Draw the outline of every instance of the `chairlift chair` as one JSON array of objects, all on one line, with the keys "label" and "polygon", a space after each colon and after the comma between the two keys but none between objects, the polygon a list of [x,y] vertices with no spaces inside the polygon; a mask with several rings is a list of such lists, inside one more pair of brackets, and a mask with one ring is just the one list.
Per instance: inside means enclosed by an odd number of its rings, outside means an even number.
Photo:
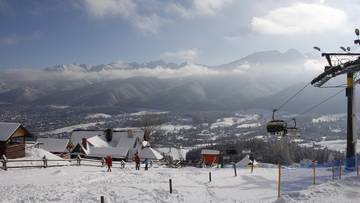
[{"label": "chairlift chair", "polygon": [[287,131],[287,123],[283,120],[275,120],[274,115],[277,110],[278,109],[274,109],[273,112],[272,116],[272,120],[267,123],[267,132],[271,134],[283,134],[285,135]]},{"label": "chairlift chair", "polygon": [[290,136],[298,136],[299,132],[298,134],[298,129],[296,125],[296,120],[295,118],[291,119],[294,121],[294,126],[290,127],[287,127],[287,134]]}]

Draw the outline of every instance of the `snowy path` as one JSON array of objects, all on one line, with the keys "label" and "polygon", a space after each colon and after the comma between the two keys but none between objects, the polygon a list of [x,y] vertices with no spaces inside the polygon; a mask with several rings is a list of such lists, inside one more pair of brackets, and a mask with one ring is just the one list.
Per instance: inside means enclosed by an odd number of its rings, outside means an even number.
[{"label": "snowy path", "polygon": [[[276,200],[276,194],[275,169],[257,169],[254,174],[250,174],[248,169],[238,169],[238,176],[234,178],[232,169],[209,169],[187,168],[179,169],[153,168],[148,171],[135,171],[129,168],[123,169],[116,168],[110,173],[105,172],[105,168],[87,167],[83,166],[79,167],[74,166],[72,167],[64,167],[41,169],[15,169],[7,171],[0,171],[0,184],[1,202],[98,202],[101,195],[105,196],[107,202],[224,202],[271,202]],[[169,194],[169,190],[168,181],[170,177],[173,181],[173,194]],[[212,182],[208,182],[208,172],[212,170]]]}]

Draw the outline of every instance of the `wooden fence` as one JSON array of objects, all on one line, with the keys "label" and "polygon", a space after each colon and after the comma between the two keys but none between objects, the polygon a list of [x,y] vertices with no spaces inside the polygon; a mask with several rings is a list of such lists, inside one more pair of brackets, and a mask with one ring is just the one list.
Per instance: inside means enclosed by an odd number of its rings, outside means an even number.
[{"label": "wooden fence", "polygon": [[[1,164],[0,168],[6,171],[7,170],[11,168],[45,168],[50,167],[71,166],[83,166],[104,167],[105,165],[105,160],[101,160],[82,158],[79,155],[77,158],[73,159],[47,159],[45,155],[42,159],[25,160],[13,159],[8,159],[4,156],[0,160]],[[125,162],[121,161],[113,161],[113,168],[116,165],[120,165],[117,167],[124,168],[125,166]],[[18,165],[14,165],[11,163],[23,163],[25,164]],[[40,164],[33,165],[34,162]],[[65,164],[59,164],[59,162],[63,162]]]}]

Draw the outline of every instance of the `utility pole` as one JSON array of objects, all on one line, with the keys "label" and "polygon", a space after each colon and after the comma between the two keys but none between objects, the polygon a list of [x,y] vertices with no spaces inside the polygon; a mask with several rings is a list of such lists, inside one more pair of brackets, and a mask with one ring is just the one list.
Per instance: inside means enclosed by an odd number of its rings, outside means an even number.
[{"label": "utility pole", "polygon": [[347,73],[347,86],[346,90],[347,102],[347,139],[346,158],[346,162],[345,162],[347,171],[348,170],[355,170],[356,156],[356,145],[357,141],[356,130],[356,125],[355,120],[356,122],[355,107],[354,97],[355,98],[354,92],[355,94],[354,88],[355,90],[354,83],[354,76],[353,72],[349,72],[351,73]]}]

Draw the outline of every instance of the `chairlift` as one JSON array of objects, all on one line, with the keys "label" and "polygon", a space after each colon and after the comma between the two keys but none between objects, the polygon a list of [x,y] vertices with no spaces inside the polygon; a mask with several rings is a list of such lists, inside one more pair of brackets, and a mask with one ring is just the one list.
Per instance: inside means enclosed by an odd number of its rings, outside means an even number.
[{"label": "chairlift", "polygon": [[283,120],[275,120],[274,115],[277,110],[278,109],[273,109],[272,118],[272,120],[267,123],[267,132],[271,134],[281,134],[285,135],[287,131],[287,123]]},{"label": "chairlift", "polygon": [[292,136],[297,136],[298,134],[298,129],[296,125],[296,120],[295,118],[291,119],[294,121],[294,126],[290,127],[287,127],[287,135]]}]

